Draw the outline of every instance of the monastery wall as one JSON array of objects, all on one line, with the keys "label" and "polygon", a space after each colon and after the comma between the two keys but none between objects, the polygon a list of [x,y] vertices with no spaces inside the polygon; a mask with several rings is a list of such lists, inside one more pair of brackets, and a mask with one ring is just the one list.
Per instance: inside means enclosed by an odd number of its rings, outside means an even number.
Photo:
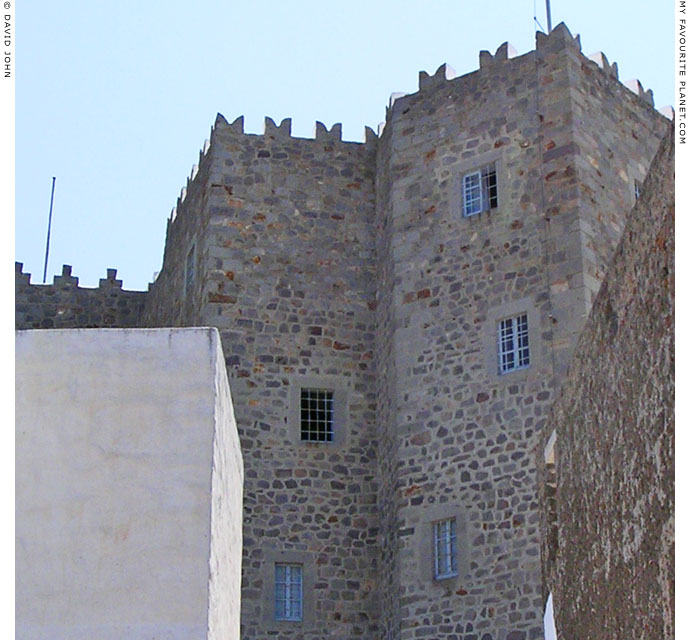
[{"label": "monastery wall", "polygon": [[201,324],[200,320],[204,282],[207,276],[205,268],[208,253],[206,231],[209,219],[208,204],[210,193],[209,177],[212,163],[210,144],[207,140],[199,154],[198,164],[193,165],[191,173],[167,221],[165,246],[162,267],[154,283],[150,285],[142,317],[142,326],[160,327],[173,326],[197,326]]},{"label": "monastery wall", "polygon": [[556,318],[558,329],[554,335],[554,359],[558,377],[562,378],[572,357],[572,349],[581,331],[635,199],[635,182],[640,187],[661,139],[668,129],[670,121],[654,108],[651,92],[643,89],[636,80],[630,83],[632,90],[617,80],[617,65],[608,63],[605,54],[599,53],[588,58],[581,54],[579,38],[572,39],[566,28],[562,27],[549,36],[537,34],[537,51],[544,64],[540,74],[538,109],[542,117],[543,153],[542,180],[543,213],[546,231],[545,241],[552,303],[561,312]]},{"label": "monastery wall", "polygon": [[[635,197],[635,182],[641,182],[669,123],[651,105],[651,94],[635,84],[625,88],[603,54],[592,61],[582,55],[579,42],[562,23],[549,35],[537,34],[536,50],[517,57],[506,42],[493,54],[481,51],[478,70],[457,78],[444,64],[433,76],[421,71],[419,92],[392,97],[379,139],[367,128],[364,143],[343,142],[340,125],[316,125],[314,139],[293,138],[290,120],[266,121],[263,135],[245,134],[241,117],[230,124],[220,115],[168,222],[163,268],[148,292],[122,292],[110,271],[97,302],[84,302],[68,269],[49,289],[28,284],[28,275],[17,272],[18,326],[76,326],[108,322],[147,326],[211,325],[219,330],[245,463],[242,631],[244,640],[384,638],[388,640],[533,640],[543,636],[537,465],[532,455]],[[302,390],[329,390],[334,401],[332,442],[305,441],[300,424]],[[302,620],[276,620],[275,585],[277,564],[303,567]],[[434,576],[434,523],[452,520],[456,529],[455,571],[448,578]],[[519,326],[525,327],[530,361],[500,370],[498,326]],[[474,180],[486,206],[467,216],[465,180]]]},{"label": "monastery wall", "polygon": [[674,162],[673,131],[669,131],[650,171],[592,309],[565,381],[536,452],[540,468],[544,594],[552,592],[558,637],[587,638],[674,638],[674,484]]}]

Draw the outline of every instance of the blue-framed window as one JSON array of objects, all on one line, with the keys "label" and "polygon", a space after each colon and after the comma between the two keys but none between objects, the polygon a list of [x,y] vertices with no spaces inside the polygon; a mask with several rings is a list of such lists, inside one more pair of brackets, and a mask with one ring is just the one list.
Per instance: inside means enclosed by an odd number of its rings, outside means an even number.
[{"label": "blue-framed window", "polygon": [[498,207],[498,186],[495,165],[490,165],[479,170],[465,174],[462,181],[463,216],[468,217]]},{"label": "blue-framed window", "polygon": [[456,521],[455,517],[434,522],[433,527],[434,557],[434,578],[441,579],[456,576],[458,572],[457,563],[457,550]]},{"label": "blue-framed window", "polygon": [[303,566],[300,564],[275,564],[275,619],[289,621],[301,621],[303,617]]},{"label": "blue-framed window", "polygon": [[517,316],[500,320],[498,326],[498,373],[502,374],[528,367],[530,363],[529,340],[527,314]]}]

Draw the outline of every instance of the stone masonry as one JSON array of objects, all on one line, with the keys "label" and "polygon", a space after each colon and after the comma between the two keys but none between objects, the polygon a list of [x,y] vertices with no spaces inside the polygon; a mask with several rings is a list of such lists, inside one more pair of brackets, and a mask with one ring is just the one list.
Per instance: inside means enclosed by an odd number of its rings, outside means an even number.
[{"label": "stone masonry", "polygon": [[670,131],[658,152],[592,310],[567,377],[537,451],[542,491],[542,564],[544,572],[544,594],[552,593],[558,635],[563,638],[658,639],[674,638],[674,436],[674,160],[673,137]]},{"label": "stone masonry", "polygon": [[116,280],[116,269],[108,269],[106,278],[100,280],[98,288],[79,288],[78,278],[72,275],[70,265],[64,265],[61,276],[55,276],[52,285],[30,285],[31,274],[24,273],[22,263],[16,262],[15,267],[15,323],[17,329],[81,328],[136,327],[140,321],[140,316],[144,306],[145,292],[122,290],[122,280]]},{"label": "stone masonry", "polygon": [[[479,70],[455,79],[445,64],[432,76],[421,71],[419,92],[392,99],[379,137],[367,128],[365,143],[343,142],[338,124],[329,130],[317,122],[314,140],[291,137],[289,118],[278,125],[267,118],[264,135],[244,134],[242,117],[230,124],[220,115],[170,218],[162,271],[145,296],[139,326],[215,326],[220,332],[245,463],[242,639],[368,639],[531,640],[542,637],[539,510],[534,450],[588,314],[652,158],[670,123],[652,105],[651,92],[624,87],[604,55],[588,59],[562,23],[549,35],[537,34],[536,50],[516,57],[506,42],[494,55],[481,51]],[[334,442],[303,442],[300,437],[299,394],[302,388],[330,388],[336,405]],[[301,621],[274,620],[274,566],[279,561],[304,566],[304,613]],[[520,315],[528,318],[530,366],[498,375],[497,338],[498,321]],[[457,529],[457,576],[433,578],[432,523],[454,518]],[[463,216],[463,176],[489,168],[495,172],[498,203],[478,215]]]},{"label": "stone masonry", "polygon": [[[549,36],[538,35],[536,52],[510,59],[505,45],[494,56],[483,54],[478,72],[448,81],[443,66],[433,78],[420,73],[420,92],[394,101],[379,147],[377,177],[378,369],[382,531],[384,541],[382,567],[385,638],[472,638],[510,640],[542,637],[538,517],[535,462],[531,454],[599,283],[621,231],[620,222],[635,200],[629,184],[638,170],[643,175],[668,124],[653,109],[580,54],[579,44],[562,24]],[[497,376],[496,327],[498,318],[527,312],[532,361],[527,369]],[[434,581],[431,576],[428,532],[433,521],[453,516],[457,518],[460,573],[456,578]],[[460,175],[493,162],[498,176],[499,207],[467,219],[461,215]]]}]

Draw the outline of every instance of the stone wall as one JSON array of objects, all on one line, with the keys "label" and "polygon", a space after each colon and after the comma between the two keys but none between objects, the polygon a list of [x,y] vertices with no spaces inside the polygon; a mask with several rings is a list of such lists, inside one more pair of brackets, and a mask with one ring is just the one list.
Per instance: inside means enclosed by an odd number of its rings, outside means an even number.
[{"label": "stone wall", "polygon": [[[245,460],[243,622],[243,638],[283,637],[324,638],[376,637],[378,618],[378,535],[374,373],[375,295],[373,231],[375,136],[368,130],[366,144],[341,141],[339,124],[328,131],[318,122],[314,140],[291,137],[289,119],[277,126],[268,118],[264,135],[245,135],[241,118],[230,125],[219,115],[199,171],[169,228],[164,268],[153,287],[146,322],[189,322],[216,326],[220,329]],[[295,408],[301,385],[336,388],[344,405],[335,443],[302,443]],[[279,559],[303,563],[305,571],[305,614],[302,623],[274,621],[273,568]],[[183,262],[191,244],[196,243],[199,268],[191,314],[176,312],[173,306],[183,288]]]},{"label": "stone wall", "polygon": [[[367,144],[341,142],[339,124],[328,131],[318,124],[315,140],[292,138],[289,120],[276,127],[268,118],[264,135],[244,135],[237,125],[217,124],[212,140],[213,166],[209,207],[207,270],[201,321],[220,328],[246,463],[242,638],[260,640],[270,633],[277,638],[376,638],[378,619],[378,521],[376,509],[377,482],[373,343],[375,331],[374,305],[373,188],[375,139],[369,134]],[[297,404],[301,385],[341,390],[344,415],[333,443],[300,442]],[[301,562],[305,572],[305,611],[302,623],[275,622],[273,593],[274,565],[277,560]]]},{"label": "stone wall", "polygon": [[[578,134],[579,150],[577,168],[581,194],[581,214],[580,229],[582,237],[584,262],[583,283],[589,310],[619,241],[630,210],[635,203],[635,184],[641,187],[660,141],[667,133],[670,121],[655,110],[651,91],[645,91],[638,83],[631,89],[617,81],[616,68],[608,65],[604,56],[602,69],[591,62],[581,61],[581,71],[574,89],[573,125]],[[602,219],[600,211],[615,212]]]},{"label": "stone wall", "polygon": [[167,222],[163,264],[155,282],[151,285],[142,314],[142,326],[158,327],[171,326],[192,326],[199,325],[204,280],[208,275],[204,267],[207,261],[207,243],[206,230],[208,222],[209,174],[212,164],[210,144],[208,140],[200,152],[198,164],[194,166],[186,185],[183,189]]},{"label": "stone wall", "polygon": [[31,274],[24,273],[22,263],[16,262],[15,267],[15,329],[88,328],[117,327],[139,327],[146,292],[122,290],[122,281],[116,279],[116,269],[107,269],[107,278],[99,280],[99,288],[82,288],[78,286],[78,278],[71,275],[71,266],[65,265],[60,276],[55,276],[52,285],[36,285],[30,283]]},{"label": "stone wall", "polygon": [[[220,331],[246,466],[244,510],[243,638],[350,638],[492,640],[531,640],[542,635],[536,464],[531,453],[537,442],[633,200],[635,180],[642,179],[667,123],[649,104],[650,94],[622,87],[605,58],[590,62],[563,24],[547,36],[538,33],[536,50],[515,58],[506,42],[494,55],[481,51],[479,70],[456,79],[444,64],[433,76],[421,71],[419,92],[391,100],[380,140],[367,128],[365,144],[341,141],[340,124],[329,130],[317,122],[314,140],[291,137],[289,118],[278,125],[268,118],[262,135],[244,134],[242,117],[230,124],[220,115],[168,223],[163,269],[147,295],[139,323],[146,326],[209,325]],[[301,386],[334,389],[339,409],[335,443],[303,443],[299,436],[298,397]],[[305,567],[305,614],[302,623],[274,621],[272,586],[276,561],[298,562]],[[530,362],[528,367],[499,376],[496,350],[498,321],[525,313],[529,321]],[[457,518],[460,574],[454,579],[434,580],[429,535],[434,520]],[[462,175],[488,167],[496,171],[499,206],[468,218],[462,215]]]},{"label": "stone wall", "polygon": [[156,330],[124,329],[75,329],[16,332],[16,637],[25,640],[48,638],[71,640],[168,638],[178,640],[238,640],[241,543],[242,462],[218,335],[215,329]]},{"label": "stone wall", "polygon": [[549,425],[536,452],[541,469],[542,517],[542,557],[544,561],[544,596],[552,592],[558,636],[565,638],[673,638],[674,602],[674,437],[674,152],[672,130],[660,148],[595,302]]},{"label": "stone wall", "polygon": [[[539,146],[535,102],[535,53],[508,60],[506,47],[495,57],[483,57],[481,70],[456,79],[447,79],[443,66],[432,78],[422,74],[420,92],[397,99],[390,110],[380,147],[379,165],[388,165],[377,186],[380,280],[379,308],[379,370],[388,374],[379,381],[381,443],[396,440],[395,446],[382,448],[382,467],[393,473],[383,477],[384,537],[393,547],[383,571],[389,585],[400,588],[387,596],[387,638],[477,638],[522,637],[539,630],[538,533],[534,504],[535,472],[526,452],[543,422],[543,415],[552,393],[551,361],[548,355],[550,305],[541,249],[545,229],[537,210]],[[496,323],[498,316],[528,312],[533,361],[529,369],[497,376]],[[462,216],[461,182],[463,174],[493,163],[498,176],[499,207],[472,217]],[[455,578],[435,580],[430,535],[434,520],[456,518],[459,573]]]},{"label": "stone wall", "polygon": [[[542,635],[536,466],[531,453],[546,422],[547,411],[564,374],[588,309],[583,289],[569,284],[584,281],[586,258],[603,272],[610,255],[603,247],[586,256],[580,228],[591,212],[591,202],[583,207],[577,158],[585,152],[604,166],[608,148],[589,149],[575,114],[613,108],[594,92],[584,93],[582,74],[600,74],[605,82],[616,82],[581,55],[578,42],[562,24],[551,35],[538,38],[535,52],[511,59],[507,43],[493,55],[482,52],[479,71],[454,79],[443,66],[432,76],[420,73],[420,91],[395,100],[388,112],[377,159],[378,371],[382,532],[391,549],[383,547],[382,581],[392,591],[383,595],[385,638],[536,638]],[[630,131],[616,128],[607,140],[620,140],[614,152],[629,158],[637,134],[650,138],[634,154],[647,167],[666,121],[639,98],[627,91],[620,111],[635,121]],[[498,376],[496,351],[498,319],[524,313],[529,317],[530,368]],[[457,518],[459,576],[442,580],[433,579],[430,533],[434,520]],[[496,168],[499,206],[476,216],[462,217],[461,176],[487,166]],[[618,164],[611,161],[598,179],[614,196],[597,201],[599,225],[607,226],[608,238],[620,235]]]}]

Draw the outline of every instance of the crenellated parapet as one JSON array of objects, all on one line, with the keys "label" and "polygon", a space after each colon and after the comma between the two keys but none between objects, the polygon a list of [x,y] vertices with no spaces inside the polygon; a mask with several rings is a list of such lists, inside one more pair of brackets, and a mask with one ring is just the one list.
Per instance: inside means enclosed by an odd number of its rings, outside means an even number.
[{"label": "crenellated parapet", "polygon": [[261,137],[271,140],[287,140],[291,139],[301,141],[310,140],[317,141],[340,142],[345,144],[366,145],[375,144],[377,137],[373,130],[369,126],[365,127],[365,142],[347,141],[342,139],[342,123],[336,123],[329,129],[320,121],[315,121],[314,132],[311,138],[292,136],[292,118],[284,118],[279,125],[270,117],[265,117],[264,124],[264,130],[262,134],[252,134],[244,132],[244,116],[239,116],[230,124],[223,115],[219,113],[216,118],[212,132],[220,130],[227,133],[244,136]]},{"label": "crenellated parapet", "polygon": [[63,265],[61,274],[54,276],[52,284],[31,284],[31,273],[24,273],[22,262],[15,262],[15,296],[16,306],[15,325],[17,329],[137,327],[147,292],[123,290],[121,280],[117,279],[117,269],[107,269],[106,277],[100,279],[98,288],[89,288],[79,287],[79,278],[73,275],[71,265]]},{"label": "crenellated parapet", "polygon": [[597,64],[602,71],[607,74],[612,76],[616,79],[618,79],[618,66],[616,62],[610,64],[607,58],[603,52],[599,51],[589,55],[588,58]]},{"label": "crenellated parapet", "polygon": [[187,200],[191,187],[195,180],[205,159],[209,154],[213,145],[214,137],[219,134],[251,139],[262,138],[266,141],[281,142],[295,141],[321,143],[340,143],[346,145],[356,145],[374,149],[378,140],[378,136],[371,127],[365,126],[364,137],[364,142],[348,141],[342,139],[342,123],[335,123],[329,130],[324,123],[316,120],[312,138],[297,137],[292,135],[292,118],[285,118],[278,124],[271,118],[267,116],[264,121],[264,131],[260,134],[253,134],[245,132],[243,115],[230,122],[219,112],[211,129],[210,138],[205,140],[203,147],[199,154],[199,163],[193,165],[189,176],[168,218],[168,225],[175,221],[183,204]]},{"label": "crenellated parapet", "polygon": [[480,69],[492,68],[496,64],[518,56],[517,51],[513,45],[508,42],[504,42],[493,55],[489,51],[485,50],[480,51],[479,58]]},{"label": "crenellated parapet", "polygon": [[[386,122],[378,124],[378,136],[382,135],[386,125],[390,118],[395,104],[398,100],[419,94],[441,90],[450,84],[461,83],[478,71],[484,73],[492,73],[498,70],[503,64],[519,56],[516,49],[510,42],[503,42],[493,54],[486,49],[479,52],[479,69],[459,76],[445,62],[432,74],[422,70],[419,74],[418,92],[414,93],[395,92],[391,94],[386,110]],[[550,34],[536,32],[536,49],[543,55],[566,48],[575,54],[583,55],[579,33],[573,36],[564,23],[560,23]],[[596,66],[611,80],[620,86],[625,87],[647,104],[654,106],[653,93],[651,89],[645,89],[637,79],[630,80],[623,83],[618,79],[618,66],[616,62],[610,63],[604,53],[596,52],[586,58]],[[668,108],[658,110],[668,118],[672,118]]]}]

